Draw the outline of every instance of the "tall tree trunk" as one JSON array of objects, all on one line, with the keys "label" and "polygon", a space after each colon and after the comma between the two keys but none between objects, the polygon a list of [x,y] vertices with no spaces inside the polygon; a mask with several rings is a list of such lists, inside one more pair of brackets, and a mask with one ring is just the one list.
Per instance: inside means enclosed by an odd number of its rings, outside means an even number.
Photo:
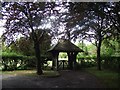
[{"label": "tall tree trunk", "polygon": [[102,40],[100,39],[99,38],[97,49],[97,58],[98,70],[101,70],[101,57],[100,53],[101,49],[101,44]]},{"label": "tall tree trunk", "polygon": [[38,42],[34,42],[35,53],[37,61],[37,74],[40,75],[43,73],[42,68],[41,69],[42,64],[40,54],[40,46]]}]

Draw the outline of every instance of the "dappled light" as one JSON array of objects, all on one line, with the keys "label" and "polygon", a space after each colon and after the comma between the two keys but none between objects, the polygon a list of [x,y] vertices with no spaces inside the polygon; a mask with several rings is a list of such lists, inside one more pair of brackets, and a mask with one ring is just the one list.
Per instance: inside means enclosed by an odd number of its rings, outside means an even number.
[{"label": "dappled light", "polygon": [[1,5],[0,13],[1,11],[0,24],[0,38],[1,36],[0,43],[0,57],[2,57],[0,61],[0,79],[2,82],[2,88],[63,88],[119,88],[118,84],[120,80],[120,75],[118,75],[120,72],[120,2],[100,2],[102,3],[94,2],[68,2],[64,2],[60,0],[52,0],[54,1],[48,0],[50,2],[37,2],[37,0],[34,2],[5,2],[2,0]]}]

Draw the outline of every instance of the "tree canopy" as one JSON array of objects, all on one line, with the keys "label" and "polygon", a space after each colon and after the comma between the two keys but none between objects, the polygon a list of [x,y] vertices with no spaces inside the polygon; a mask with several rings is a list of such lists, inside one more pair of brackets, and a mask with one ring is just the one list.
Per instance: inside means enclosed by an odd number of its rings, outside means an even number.
[{"label": "tree canopy", "polygon": [[[70,6],[71,7],[70,9],[72,14],[74,12],[73,16],[76,15],[75,17],[77,18],[73,18],[72,23],[72,25],[70,23],[70,26],[75,25],[74,26],[74,38],[79,38],[86,39],[94,44],[97,48],[97,55],[98,65],[98,69],[101,70],[101,60],[100,56],[101,46],[103,40],[111,37],[117,37],[115,36],[119,37],[120,34],[118,29],[119,27],[119,23],[118,25],[119,19],[117,19],[119,16],[119,8],[115,8],[118,7],[118,3],[107,2],[95,3],[97,2],[88,3],[84,3],[79,2],[75,3],[71,3]],[[83,16],[82,19],[77,19],[77,20],[75,19],[81,17],[79,15],[81,15],[82,16],[83,13]],[[81,8],[82,8],[82,10],[78,10]],[[92,42],[94,39],[94,43]],[[80,6],[83,5],[82,7]],[[114,12],[113,10],[114,8]],[[73,10],[74,9],[76,10]],[[114,18],[111,18],[112,17]],[[74,21],[75,20],[75,23]],[[116,25],[113,25],[114,24]]]},{"label": "tree canopy", "polygon": [[[37,60],[37,72],[38,74],[42,74],[41,63],[41,49],[40,49],[44,34],[45,34],[47,31],[48,35],[55,36],[51,39],[57,38],[57,39],[61,36],[62,38],[70,40],[83,39],[87,39],[87,40],[92,42],[97,48],[97,52],[98,68],[100,71],[101,67],[100,65],[101,61],[100,54],[102,41],[109,38],[113,37],[119,39],[120,31],[120,2],[99,2],[101,3],[93,2],[65,2],[58,1],[54,2],[3,2],[2,5],[1,14],[2,12],[3,17],[6,21],[6,23],[4,27],[6,28],[3,35],[3,40],[6,40],[7,44],[9,44],[14,41],[15,42],[18,35],[23,35],[27,38],[31,36],[31,39],[33,42],[35,53]],[[94,42],[91,41],[94,40]]]}]

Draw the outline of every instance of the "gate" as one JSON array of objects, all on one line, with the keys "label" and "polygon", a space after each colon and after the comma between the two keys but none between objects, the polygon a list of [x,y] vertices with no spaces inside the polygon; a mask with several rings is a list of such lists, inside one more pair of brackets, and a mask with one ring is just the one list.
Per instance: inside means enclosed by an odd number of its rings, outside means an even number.
[{"label": "gate", "polygon": [[63,69],[64,71],[65,67],[66,69],[68,65],[68,61],[66,60],[58,60],[58,69]]}]

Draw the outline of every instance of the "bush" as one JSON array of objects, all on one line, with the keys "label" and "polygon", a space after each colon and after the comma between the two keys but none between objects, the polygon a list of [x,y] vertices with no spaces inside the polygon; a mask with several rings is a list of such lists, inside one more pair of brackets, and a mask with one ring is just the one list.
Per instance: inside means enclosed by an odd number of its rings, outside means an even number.
[{"label": "bush", "polygon": [[118,70],[119,70],[120,61],[119,60],[120,57],[110,56],[102,56],[101,58],[103,62],[102,63],[103,68],[107,69]]},{"label": "bush", "polygon": [[[10,70],[10,71],[14,70],[18,70],[31,69],[36,67],[36,57],[34,56],[26,56],[19,54],[11,52],[12,53],[2,52],[2,61],[0,62],[1,64],[1,68],[3,71]],[[44,66],[45,61],[49,58],[47,57],[42,55],[41,58],[43,64]],[[42,67],[44,67],[43,65]]]},{"label": "bush", "polygon": [[34,60],[35,62],[34,58],[36,57],[31,56],[33,57],[29,56],[25,56],[20,54],[15,53],[11,52],[13,53],[2,52],[2,57],[1,66],[2,70],[5,70],[3,71],[8,70],[12,70],[23,69],[27,69],[29,67],[35,66],[32,64],[35,64]]},{"label": "bush", "polygon": [[[101,56],[101,63],[103,68],[108,69],[116,70],[120,70],[120,65],[119,67],[120,63],[120,59],[119,61],[120,57],[120,56]],[[79,56],[78,60],[81,61],[81,67],[85,67],[83,68],[95,66],[97,64],[96,57],[94,56]]]},{"label": "bush", "polygon": [[87,68],[85,67],[91,67],[96,65],[96,56],[81,56],[77,59],[80,61],[81,61],[81,67]]}]

